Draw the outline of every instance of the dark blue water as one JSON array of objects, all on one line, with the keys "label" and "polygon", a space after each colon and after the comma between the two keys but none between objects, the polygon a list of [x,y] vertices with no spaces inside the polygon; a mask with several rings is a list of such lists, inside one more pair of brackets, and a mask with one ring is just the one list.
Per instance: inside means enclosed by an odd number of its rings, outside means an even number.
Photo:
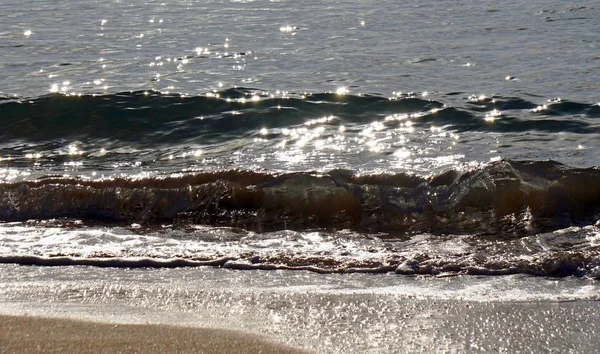
[{"label": "dark blue water", "polygon": [[179,1],[161,2],[34,1],[0,3],[0,178],[0,219],[4,222],[0,256],[6,263],[132,265],[130,257],[145,257],[139,265],[167,266],[163,259],[178,258],[172,265],[213,264],[253,268],[302,267],[320,271],[362,271],[435,274],[443,273],[564,275],[595,276],[600,265],[596,222],[600,217],[600,154],[600,89],[600,7],[594,0],[568,4],[558,1],[459,2],[325,1]]}]

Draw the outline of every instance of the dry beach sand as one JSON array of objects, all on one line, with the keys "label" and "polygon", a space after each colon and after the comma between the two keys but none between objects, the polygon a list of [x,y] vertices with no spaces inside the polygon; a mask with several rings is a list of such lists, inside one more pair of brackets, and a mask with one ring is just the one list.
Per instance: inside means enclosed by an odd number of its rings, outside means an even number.
[{"label": "dry beach sand", "polygon": [[98,323],[63,319],[22,316],[0,316],[0,352],[5,353],[168,353],[265,353],[298,354],[308,352],[279,345],[254,335],[241,332],[218,329],[192,328],[164,325],[137,325]]}]

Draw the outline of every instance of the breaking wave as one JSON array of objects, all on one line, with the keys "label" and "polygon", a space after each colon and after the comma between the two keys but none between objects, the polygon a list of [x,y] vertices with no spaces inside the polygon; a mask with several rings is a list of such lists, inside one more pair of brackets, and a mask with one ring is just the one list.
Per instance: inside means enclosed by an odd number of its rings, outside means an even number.
[{"label": "breaking wave", "polygon": [[523,162],[502,160],[465,172],[453,170],[431,177],[402,174],[359,175],[346,170],[335,170],[325,174],[309,173],[272,174],[238,170],[193,174],[179,177],[135,179],[112,179],[97,181],[61,178],[0,184],[0,220],[5,221],[22,221],[30,219],[77,218],[107,222],[153,224],[166,222],[181,225],[197,224],[234,227],[257,231],[324,229],[349,229],[365,232],[395,235],[424,233],[443,234],[488,234],[511,238],[569,227],[593,224],[600,217],[600,171],[595,168],[581,169],[571,168],[555,162]]}]

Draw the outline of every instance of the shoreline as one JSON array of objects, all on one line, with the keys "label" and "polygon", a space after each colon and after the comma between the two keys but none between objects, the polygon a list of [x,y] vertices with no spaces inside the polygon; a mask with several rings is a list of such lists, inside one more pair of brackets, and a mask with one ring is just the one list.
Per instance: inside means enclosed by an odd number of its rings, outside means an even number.
[{"label": "shoreline", "polygon": [[198,328],[159,324],[126,324],[104,323],[70,319],[33,316],[0,315],[0,353],[113,353],[117,352],[156,353],[248,353],[268,353],[293,354],[310,353],[307,351],[286,346],[251,333],[226,329]]},{"label": "shoreline", "polygon": [[[333,354],[354,352],[378,354],[399,352],[410,353],[433,352],[595,352],[600,343],[596,335],[596,325],[600,319],[600,282],[576,278],[560,279],[524,276],[431,278],[364,274],[317,274],[308,272],[270,271],[240,271],[216,268],[137,269],[84,267],[47,267],[0,265],[0,315],[17,316],[10,334],[0,335],[0,352],[23,352],[25,343],[32,349],[28,352],[38,352],[36,341],[48,340],[50,344],[45,352],[88,352],[114,345],[128,346],[111,348],[110,352],[241,352],[299,353],[308,351]],[[80,328],[86,327],[101,344],[89,340],[82,346]],[[39,323],[28,326],[32,321],[51,322],[44,328],[58,333],[54,338],[40,329]],[[121,339],[111,336],[116,325],[119,334],[130,334]],[[206,338],[217,342],[205,349]],[[197,343],[189,342],[190,338],[204,338]],[[0,333],[7,333],[4,320]],[[163,347],[167,341],[174,341],[169,348]],[[9,339],[13,343],[9,350],[5,349]],[[269,349],[260,349],[265,342]]]}]

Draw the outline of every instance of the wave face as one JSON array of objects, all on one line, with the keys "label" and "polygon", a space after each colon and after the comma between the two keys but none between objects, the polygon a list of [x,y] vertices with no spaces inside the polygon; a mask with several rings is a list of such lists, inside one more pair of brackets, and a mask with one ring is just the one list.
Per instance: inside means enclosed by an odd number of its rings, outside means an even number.
[{"label": "wave face", "polygon": [[94,181],[54,178],[28,182],[6,183],[0,186],[0,218],[5,221],[22,221],[30,219],[81,218],[100,221],[150,224],[154,223],[197,224],[233,227],[262,232],[287,229],[304,230],[317,228],[354,230],[373,233],[387,233],[393,236],[418,233],[451,234],[478,233],[507,238],[593,223],[600,218],[600,172],[596,169],[575,169],[553,162],[518,162],[505,160],[491,163],[482,168],[461,172],[453,170],[428,178],[403,174],[355,175],[348,171],[335,170],[325,174],[309,173],[270,174],[235,170],[165,178],[121,179]]}]

